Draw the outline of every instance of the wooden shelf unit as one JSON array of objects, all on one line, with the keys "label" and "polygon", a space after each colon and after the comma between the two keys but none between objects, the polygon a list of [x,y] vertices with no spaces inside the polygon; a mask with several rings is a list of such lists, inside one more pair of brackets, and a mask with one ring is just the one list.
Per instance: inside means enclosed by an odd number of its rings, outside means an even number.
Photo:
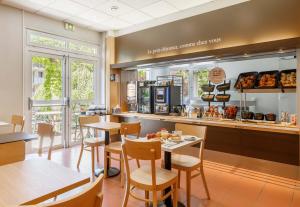
[{"label": "wooden shelf unit", "polygon": [[243,89],[243,92],[239,91],[237,92],[242,93],[296,93],[296,88],[289,88],[283,89],[279,88],[275,88],[273,89]]}]

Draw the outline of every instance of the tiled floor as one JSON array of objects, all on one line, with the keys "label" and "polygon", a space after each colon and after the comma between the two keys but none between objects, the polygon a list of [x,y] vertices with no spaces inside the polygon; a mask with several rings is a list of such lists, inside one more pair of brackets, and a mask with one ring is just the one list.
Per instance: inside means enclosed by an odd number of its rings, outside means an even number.
[{"label": "tiled floor", "polygon": [[[211,196],[211,200],[207,200],[200,177],[196,177],[192,183],[192,207],[278,207],[300,207],[300,189],[299,168],[294,166],[287,165],[259,160],[246,158],[210,151],[206,151],[204,166],[205,166],[205,174],[210,192]],[[104,182],[104,200],[103,207],[120,207],[122,202],[124,191],[120,186],[119,177],[106,179]],[[52,160],[63,165],[74,169],[75,171],[79,152],[79,147],[74,147],[70,149],[57,150],[53,152]],[[82,163],[80,169],[84,173],[90,173],[90,152],[84,152]],[[186,203],[185,190],[185,185],[184,174],[182,174],[181,187],[179,191],[179,200]],[[128,207],[139,207],[145,206],[143,203],[130,198]],[[100,149],[100,158],[102,158],[99,165],[101,166],[103,162],[103,149]],[[36,155],[28,155],[26,159],[33,159],[37,157]],[[118,163],[114,162],[111,164],[118,167]],[[59,197],[61,198],[75,192],[76,190],[66,195]],[[45,155],[42,159],[47,159]]]}]

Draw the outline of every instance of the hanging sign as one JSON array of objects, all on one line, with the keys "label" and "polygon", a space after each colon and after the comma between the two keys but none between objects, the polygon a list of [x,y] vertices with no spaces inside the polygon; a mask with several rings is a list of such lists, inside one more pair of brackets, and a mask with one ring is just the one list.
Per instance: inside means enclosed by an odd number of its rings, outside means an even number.
[{"label": "hanging sign", "polygon": [[226,77],[226,75],[224,69],[219,67],[216,67],[209,71],[208,80],[214,84],[219,84],[225,81]]}]

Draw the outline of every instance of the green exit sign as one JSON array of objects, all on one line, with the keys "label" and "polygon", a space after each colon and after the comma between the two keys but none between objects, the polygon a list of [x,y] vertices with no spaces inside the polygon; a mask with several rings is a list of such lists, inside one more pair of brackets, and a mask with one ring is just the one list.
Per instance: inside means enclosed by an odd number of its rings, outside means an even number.
[{"label": "green exit sign", "polygon": [[75,31],[75,26],[73,24],[66,22],[64,24],[65,29],[71,31]]}]

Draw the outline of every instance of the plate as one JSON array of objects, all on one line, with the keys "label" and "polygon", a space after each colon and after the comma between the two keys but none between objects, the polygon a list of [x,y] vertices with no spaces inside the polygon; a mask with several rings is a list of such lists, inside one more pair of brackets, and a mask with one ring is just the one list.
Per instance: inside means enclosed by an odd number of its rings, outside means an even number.
[{"label": "plate", "polygon": [[196,139],[197,138],[192,136],[190,137],[185,137],[184,140],[187,141],[195,141]]}]

